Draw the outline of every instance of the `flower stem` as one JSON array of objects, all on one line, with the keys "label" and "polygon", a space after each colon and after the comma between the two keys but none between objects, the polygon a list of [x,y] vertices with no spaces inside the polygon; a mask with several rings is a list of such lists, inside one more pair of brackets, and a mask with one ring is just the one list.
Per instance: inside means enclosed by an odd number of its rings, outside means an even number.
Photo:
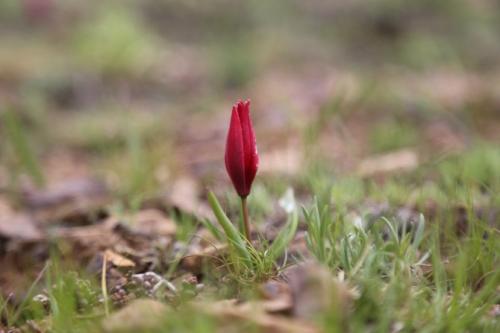
[{"label": "flower stem", "polygon": [[241,206],[243,219],[244,233],[245,237],[250,244],[251,239],[250,238],[250,229],[248,213],[247,201],[246,197],[241,197]]}]

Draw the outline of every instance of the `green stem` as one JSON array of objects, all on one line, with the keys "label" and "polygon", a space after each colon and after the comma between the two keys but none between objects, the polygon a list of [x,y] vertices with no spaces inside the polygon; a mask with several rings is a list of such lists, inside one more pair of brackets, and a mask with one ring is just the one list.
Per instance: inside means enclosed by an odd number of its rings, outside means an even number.
[{"label": "green stem", "polygon": [[241,205],[243,220],[244,233],[245,237],[250,244],[251,239],[250,238],[250,229],[248,213],[247,201],[246,197],[242,197],[241,200]]}]

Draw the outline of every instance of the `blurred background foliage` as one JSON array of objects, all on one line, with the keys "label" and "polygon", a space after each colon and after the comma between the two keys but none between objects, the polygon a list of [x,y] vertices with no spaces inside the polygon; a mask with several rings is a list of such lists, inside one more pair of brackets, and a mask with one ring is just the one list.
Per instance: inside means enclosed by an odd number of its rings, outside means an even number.
[{"label": "blurred background foliage", "polygon": [[[359,182],[366,174],[357,171],[368,157],[407,149],[418,157],[417,169],[425,171],[403,179],[438,197],[437,189],[421,185],[438,177],[432,165],[439,164],[446,184],[457,172],[464,172],[471,181],[483,182],[483,189],[498,185],[498,150],[500,113],[500,2],[484,0],[400,1],[396,0],[274,1],[117,0],[113,1],[43,0],[4,0],[0,2],[0,93],[2,118],[0,150],[0,186],[18,188],[97,172],[121,195],[142,199],[169,187],[175,177],[186,174],[209,187],[222,179],[227,189],[222,166],[223,143],[231,103],[239,98],[252,98],[260,151],[263,155],[262,179],[271,193],[282,191],[291,178],[336,200],[356,201],[370,186]],[[395,198],[405,198],[400,191],[411,191],[397,179]],[[5,114],[15,112],[15,120]],[[336,184],[330,194],[329,185]]]}]

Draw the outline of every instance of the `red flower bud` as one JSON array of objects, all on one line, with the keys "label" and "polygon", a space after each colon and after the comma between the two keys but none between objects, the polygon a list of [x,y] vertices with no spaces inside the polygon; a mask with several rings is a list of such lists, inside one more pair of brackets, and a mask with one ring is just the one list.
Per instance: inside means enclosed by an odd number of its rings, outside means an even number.
[{"label": "red flower bud", "polygon": [[233,105],[231,119],[227,137],[225,156],[225,161],[226,169],[236,190],[240,197],[244,198],[248,196],[250,192],[252,183],[257,172],[259,159],[258,156],[255,136],[250,117],[250,100],[244,102],[240,101],[237,104]]}]

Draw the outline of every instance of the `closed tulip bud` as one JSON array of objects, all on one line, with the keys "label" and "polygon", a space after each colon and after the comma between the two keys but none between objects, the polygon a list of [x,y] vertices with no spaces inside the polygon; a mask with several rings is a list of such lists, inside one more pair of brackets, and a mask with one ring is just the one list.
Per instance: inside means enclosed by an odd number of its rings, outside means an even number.
[{"label": "closed tulip bud", "polygon": [[252,184],[257,172],[259,159],[257,151],[255,135],[250,117],[250,100],[244,101],[240,101],[233,106],[230,124],[227,137],[225,156],[225,163],[227,171],[236,190],[241,198],[246,198],[250,193]]}]

